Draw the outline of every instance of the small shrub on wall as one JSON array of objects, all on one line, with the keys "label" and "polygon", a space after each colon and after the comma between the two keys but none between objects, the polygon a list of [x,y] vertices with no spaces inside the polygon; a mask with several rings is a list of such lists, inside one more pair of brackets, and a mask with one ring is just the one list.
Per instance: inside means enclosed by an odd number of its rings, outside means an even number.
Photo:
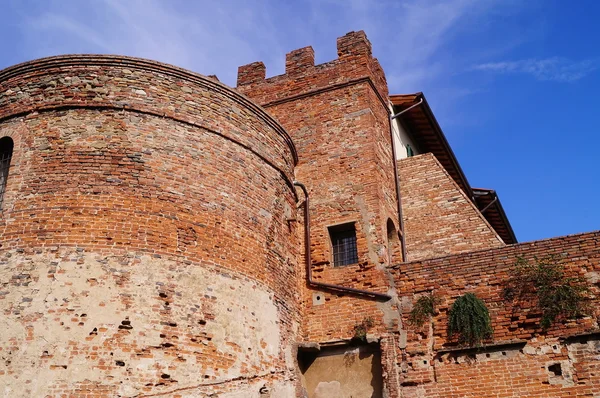
[{"label": "small shrub on wall", "polygon": [[366,341],[367,334],[370,329],[374,326],[374,322],[372,318],[371,317],[367,317],[360,323],[355,325],[354,328],[354,334],[353,339],[355,340],[362,341]]},{"label": "small shrub on wall", "polygon": [[510,278],[506,283],[503,293],[506,301],[519,302],[533,305],[541,313],[540,326],[544,331],[558,320],[574,318],[588,314],[588,305],[589,287],[584,277],[567,277],[564,266],[554,256],[541,259],[534,258],[532,262],[520,257],[510,271]]},{"label": "small shrub on wall", "polygon": [[410,312],[408,320],[410,324],[420,327],[427,321],[436,314],[436,308],[439,304],[441,300],[436,296],[432,293],[419,297],[415,304]]},{"label": "small shrub on wall", "polygon": [[457,336],[459,344],[473,346],[480,345],[483,340],[491,337],[493,332],[489,312],[484,303],[472,293],[467,293],[456,299],[449,311],[448,328],[448,333],[450,337]]}]

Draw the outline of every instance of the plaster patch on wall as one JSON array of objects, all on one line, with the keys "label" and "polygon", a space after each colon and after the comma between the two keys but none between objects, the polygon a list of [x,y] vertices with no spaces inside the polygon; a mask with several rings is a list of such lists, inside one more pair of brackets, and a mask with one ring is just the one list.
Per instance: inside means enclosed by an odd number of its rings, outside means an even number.
[{"label": "plaster patch on wall", "polygon": [[377,344],[363,346],[345,346],[323,349],[319,352],[309,351],[299,352],[299,363],[302,374],[303,386],[306,390],[309,398],[382,398],[383,383],[382,378],[381,355]]},{"label": "plaster patch on wall", "polygon": [[566,360],[562,361],[553,361],[546,363],[546,367],[548,374],[548,381],[550,384],[554,384],[566,386],[573,385],[573,369],[571,361]]},{"label": "plaster patch on wall", "polygon": [[232,378],[285,371],[281,364],[278,312],[270,292],[256,282],[219,272],[214,266],[184,263],[147,255],[104,256],[99,254],[54,249],[32,253],[5,252],[1,259],[0,280],[7,281],[0,289],[6,293],[0,303],[4,315],[0,319],[2,332],[0,371],[0,383],[8,386],[3,393],[10,395],[27,392],[32,396],[52,395],[53,386],[62,383],[106,383],[117,385],[115,393],[127,396],[140,391],[144,385],[154,385],[155,391],[200,383],[226,381]]}]

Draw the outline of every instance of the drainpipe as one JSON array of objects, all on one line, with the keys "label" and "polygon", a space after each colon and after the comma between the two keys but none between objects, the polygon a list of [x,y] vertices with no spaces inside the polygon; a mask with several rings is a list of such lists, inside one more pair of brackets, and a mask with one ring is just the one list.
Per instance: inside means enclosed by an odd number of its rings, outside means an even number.
[{"label": "drainpipe", "polygon": [[389,119],[390,131],[390,136],[392,144],[394,176],[395,180],[395,187],[397,198],[397,209],[399,221],[400,237],[402,249],[402,261],[407,262],[406,243],[405,238],[404,223],[402,213],[402,205],[400,191],[400,185],[397,167],[396,151],[393,128],[393,121],[406,112],[422,104],[423,102],[423,97],[418,102],[403,110],[396,114],[390,115]]},{"label": "drainpipe", "polygon": [[325,289],[345,292],[357,295],[366,296],[386,301],[391,300],[391,296],[381,293],[347,287],[339,285],[317,282],[312,279],[312,265],[311,254],[310,231],[309,197],[308,191],[304,184],[294,180],[293,185],[300,187],[305,195],[305,200],[303,205],[304,209],[304,233],[305,255],[306,276],[308,285],[314,287],[320,287]]}]

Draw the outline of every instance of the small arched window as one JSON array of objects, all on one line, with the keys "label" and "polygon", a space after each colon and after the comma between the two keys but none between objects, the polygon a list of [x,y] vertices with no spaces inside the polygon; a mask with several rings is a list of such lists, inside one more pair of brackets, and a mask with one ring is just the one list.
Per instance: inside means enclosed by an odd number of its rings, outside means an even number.
[{"label": "small arched window", "polygon": [[10,165],[12,157],[14,144],[12,139],[7,136],[0,139],[0,210],[2,209],[6,188]]},{"label": "small arched window", "polygon": [[388,218],[387,223],[387,228],[388,250],[388,264],[391,265],[395,262],[400,261],[400,251],[401,247],[400,244],[399,237],[394,224],[392,220]]}]

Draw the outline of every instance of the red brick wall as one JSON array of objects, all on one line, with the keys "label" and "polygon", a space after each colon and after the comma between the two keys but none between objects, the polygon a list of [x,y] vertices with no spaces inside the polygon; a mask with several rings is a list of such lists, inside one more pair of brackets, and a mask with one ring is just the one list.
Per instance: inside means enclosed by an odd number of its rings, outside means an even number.
[{"label": "red brick wall", "polygon": [[96,56],[54,57],[0,71],[0,136],[12,136],[15,147],[0,224],[0,309],[5,325],[0,342],[0,382],[8,395],[33,396],[80,394],[99,396],[169,394],[175,390],[204,395],[214,391],[241,391],[257,397],[263,384],[285,396],[292,395],[296,386],[292,348],[298,326],[297,255],[296,227],[286,221],[296,215],[296,202],[292,185],[295,149],[287,133],[259,107],[219,83],[170,66],[128,58]]},{"label": "red brick wall", "polygon": [[[539,316],[533,308],[517,309],[502,300],[503,283],[508,279],[508,269],[521,257],[532,260],[553,255],[564,264],[570,275],[579,275],[587,279],[596,298],[600,292],[600,232],[588,233],[519,244],[397,265],[392,268],[398,294],[402,296],[404,322],[408,343],[405,350],[397,350],[398,366],[405,396],[445,397],[449,396],[474,397],[529,396],[549,397],[580,396],[600,396],[600,380],[597,356],[600,351],[597,298],[592,304],[593,313],[586,318],[557,323],[545,333],[539,327]],[[456,298],[467,292],[473,292],[484,301],[490,312],[495,335],[487,342],[491,347],[478,351],[447,351],[455,347],[447,337],[447,311]],[[434,292],[442,301],[432,327],[428,325],[418,328],[410,325],[406,319],[412,304],[420,294]],[[548,370],[548,366],[560,362],[564,376],[556,377]],[[591,334],[587,337],[564,339],[570,336]]]},{"label": "red brick wall", "polygon": [[397,161],[400,181],[407,252],[407,259],[411,261],[443,256],[505,245],[478,210],[432,154],[428,153]]},{"label": "red brick wall", "polygon": [[[298,149],[299,161],[295,171],[296,179],[305,184],[310,192],[311,208],[311,250],[314,279],[318,281],[386,293],[390,284],[382,266],[388,262],[386,222],[390,218],[398,230],[398,221],[387,105],[387,87],[384,74],[376,59],[372,57],[370,44],[363,32],[352,32],[338,39],[338,58],[325,64],[314,65],[314,53],[311,47],[295,50],[286,56],[286,74],[265,79],[264,64],[256,63],[241,67],[238,78],[238,90],[266,108],[290,133]],[[370,315],[378,321],[375,330],[386,330],[381,321],[383,314],[376,301],[354,296],[325,292],[325,305],[313,306],[312,295],[320,290],[303,289],[303,302],[305,311],[304,338],[309,341],[326,341],[352,338],[354,326]],[[328,226],[354,221],[356,225],[359,264],[333,268]]]},{"label": "red brick wall", "polygon": [[[70,394],[104,396],[146,394],[218,394],[230,392],[256,398],[266,385],[272,397],[291,397],[300,391],[292,346],[297,342],[331,343],[353,338],[355,326],[372,317],[374,324],[367,337],[380,340],[386,397],[600,396],[598,315],[562,323],[543,333],[535,325],[540,315],[527,308],[515,312],[500,300],[502,285],[517,257],[557,255],[573,274],[585,276],[599,295],[600,232],[506,247],[430,153],[399,162],[409,260],[419,260],[392,266],[387,255],[387,220],[397,221],[385,77],[363,32],[352,32],[338,40],[338,59],[316,66],[311,47],[294,51],[286,58],[286,74],[266,79],[262,62],[239,68],[238,89],[269,112],[219,83],[180,69],[149,61],[118,57],[73,56],[45,59],[0,71],[0,136],[12,136],[16,145],[0,222],[0,308],[5,320],[0,346],[0,381],[14,393],[35,396]],[[457,349],[447,338],[446,316],[453,299],[470,290],[487,302],[495,333],[484,350]],[[303,228],[292,183],[295,178],[306,184],[310,193],[312,271],[317,281],[391,294],[388,302],[306,286],[301,249]],[[356,222],[359,263],[334,269],[327,227],[349,221]],[[415,329],[405,319],[417,295],[433,291],[443,300],[432,324]],[[549,366],[559,364],[563,374],[555,375]],[[313,295],[319,294],[324,304],[314,305]]]}]

